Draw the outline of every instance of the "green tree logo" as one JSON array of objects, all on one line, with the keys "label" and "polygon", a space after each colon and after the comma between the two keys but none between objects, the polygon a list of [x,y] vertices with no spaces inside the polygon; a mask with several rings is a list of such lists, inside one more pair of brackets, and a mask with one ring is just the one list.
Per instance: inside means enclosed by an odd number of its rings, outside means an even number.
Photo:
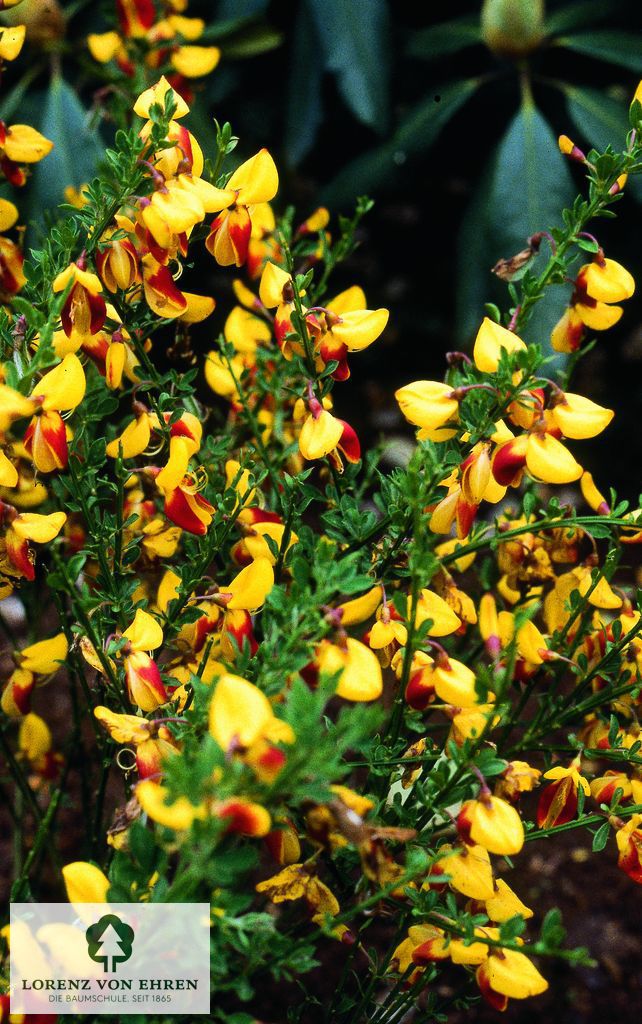
[{"label": "green tree logo", "polygon": [[135,934],[133,929],[114,914],[106,914],[87,929],[85,935],[88,946],[88,954],[93,961],[103,964],[103,971],[110,971],[109,962],[111,959],[111,972],[117,971],[117,964],[125,962],[131,958]]}]

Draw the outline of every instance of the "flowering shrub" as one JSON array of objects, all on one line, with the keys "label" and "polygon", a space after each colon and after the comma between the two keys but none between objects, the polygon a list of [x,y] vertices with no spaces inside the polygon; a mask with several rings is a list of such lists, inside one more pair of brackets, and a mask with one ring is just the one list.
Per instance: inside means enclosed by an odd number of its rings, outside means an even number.
[{"label": "flowering shrub", "polygon": [[[640,513],[601,491],[581,465],[583,443],[606,429],[614,413],[569,390],[571,372],[597,333],[617,322],[634,280],[585,228],[621,199],[627,175],[642,171],[638,141],[642,107],[636,97],[625,151],[585,154],[563,136],[559,148],[585,168],[589,192],[564,213],[564,227],[541,232],[495,270],[508,282],[509,310],[488,306],[471,353],[449,352],[445,380],[408,382],[395,396],[418,440],[406,466],[384,474],[377,451],[363,454],[340,388],[387,326],[387,310],[371,310],[359,285],[335,295],[331,272],[352,252],[367,199],[335,227],[325,209],[279,215],[278,171],[267,149],[228,169],[236,141],[228,123],[198,140],[181,124],[189,104],[164,76],[132,99],[132,126],[118,132],[101,177],[88,184],[24,266],[18,244],[3,235],[0,414],[1,594],[18,597],[27,615],[28,644],[9,636],[15,667],[3,680],[0,740],[10,775],[17,841],[12,899],[44,898],[41,863],[70,901],[211,902],[213,1020],[253,1021],[265,986],[300,980],[298,1003],[286,1019],[392,1022],[416,1003],[426,1015],[448,1012],[432,982],[451,963],[459,1000],[470,1005],[479,991],[495,1009],[546,990],[546,958],[590,964],[586,950],[568,949],[554,911],[534,934],[519,886],[519,855],[526,844],[581,827],[638,885],[642,880],[642,759],[637,718],[642,650],[636,596],[620,560],[642,537]],[[116,60],[127,79],[129,47],[167,38],[142,21],[145,4],[127,3],[122,33],[93,38],[93,56]],[[554,357],[518,336],[548,286],[571,280],[568,305],[552,335]],[[48,141],[25,125],[2,126],[2,170],[15,186],[25,181],[25,166],[47,156]],[[216,298],[185,290],[182,272],[215,265],[228,269],[233,294],[221,336],[205,335]],[[150,67],[211,71],[217,56],[171,44]],[[55,839],[64,802],[81,825],[75,861],[63,862]],[[313,966],[341,964],[321,1003],[305,979]],[[57,706],[69,709],[67,730],[54,741],[47,717]],[[11,28],[0,39],[3,59],[17,56],[21,32]],[[19,217],[6,199],[0,207],[5,232]],[[210,338],[204,360],[191,347],[197,335]],[[191,39],[178,15],[172,28]],[[167,369],[168,352],[185,370]]]}]

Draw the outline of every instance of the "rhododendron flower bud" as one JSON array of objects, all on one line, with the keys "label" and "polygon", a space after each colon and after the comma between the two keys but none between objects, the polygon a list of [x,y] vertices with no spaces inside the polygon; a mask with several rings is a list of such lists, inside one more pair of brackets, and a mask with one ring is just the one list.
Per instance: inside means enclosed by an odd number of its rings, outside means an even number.
[{"label": "rhododendron flower bud", "polygon": [[477,369],[485,373],[494,373],[498,368],[502,350],[512,354],[519,351],[526,351],[526,346],[520,338],[506,328],[486,317],[483,321],[476,337],[473,353],[474,362]]},{"label": "rhododendron flower bud", "polygon": [[521,820],[516,810],[509,804],[500,798],[489,795],[482,795],[479,799],[466,801],[462,806],[457,819],[458,832],[465,843],[481,845],[491,853],[510,855],[519,853],[524,843],[524,832]]}]

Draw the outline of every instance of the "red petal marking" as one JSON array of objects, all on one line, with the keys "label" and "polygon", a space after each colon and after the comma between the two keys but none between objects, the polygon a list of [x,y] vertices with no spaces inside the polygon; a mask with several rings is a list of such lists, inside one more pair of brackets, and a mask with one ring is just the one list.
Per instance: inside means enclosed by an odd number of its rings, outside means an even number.
[{"label": "red petal marking", "polygon": [[198,494],[187,494],[179,486],[166,496],[164,508],[165,513],[171,521],[189,532],[199,536],[205,535],[207,531],[207,526],[194,506],[200,507],[207,518],[213,514],[214,510],[213,506]]},{"label": "red petal marking", "polygon": [[442,947],[442,937],[437,937],[428,940],[415,948],[412,953],[412,962],[418,965],[423,965],[440,960],[449,958],[449,954]]},{"label": "red petal marking", "polygon": [[136,751],[136,766],[141,779],[152,777],[157,777],[161,774],[162,768],[162,759],[159,746],[155,741],[150,739],[145,741],[137,746]]},{"label": "red petal marking", "polygon": [[463,842],[469,845],[475,845],[473,840],[470,837],[470,831],[472,824],[472,801],[467,804],[465,803],[460,811],[456,821],[458,833]]},{"label": "red petal marking", "polygon": [[90,313],[90,333],[95,334],[101,329],[104,324],[106,317],[106,304],[104,299],[101,294],[96,294],[86,291]]},{"label": "red petal marking", "polygon": [[182,293],[176,285],[168,268],[162,265],[153,273],[146,276],[146,281],[149,286],[160,294],[168,298],[173,304],[182,309],[187,308],[187,301]]},{"label": "red petal marking", "polygon": [[282,524],[283,520],[280,514],[256,507],[243,510],[243,520],[252,524],[266,522]]},{"label": "red petal marking", "polygon": [[21,166],[5,156],[0,161],[0,167],[6,179],[15,187],[22,187],[26,183],[27,177],[25,172]]},{"label": "red petal marking", "polygon": [[624,852],[620,853],[618,860],[618,865],[632,880],[638,884],[642,884],[642,831],[636,829],[630,834],[628,844]]},{"label": "red petal marking", "polygon": [[10,562],[19,572],[23,577],[32,582],[35,577],[35,570],[33,562],[33,557],[30,552],[27,540],[18,536],[13,529],[9,528],[6,533],[5,538],[6,554]]},{"label": "red petal marking", "polygon": [[476,972],[476,980],[481,993],[488,1004],[494,1009],[501,1012],[506,1010],[508,1003],[508,997],[499,993],[492,989],[488,976],[486,963],[482,963],[478,968]]},{"label": "red petal marking", "polygon": [[537,821],[538,827],[551,827],[569,822],[576,817],[578,801],[576,786],[570,776],[556,781],[544,788],[540,793],[537,810]]},{"label": "red petal marking", "polygon": [[475,520],[479,505],[466,502],[461,496],[456,506],[457,535],[459,539],[463,539],[468,536]]},{"label": "red petal marking", "polygon": [[234,612],[226,614],[224,622],[224,631],[228,636],[232,638],[240,652],[243,650],[244,640],[247,640],[252,657],[255,655],[258,649],[258,644],[254,635],[251,616],[247,611],[239,610]]},{"label": "red petal marking", "polygon": [[241,206],[234,209],[229,213],[228,227],[229,237],[236,255],[236,266],[242,266],[247,258],[249,242],[251,235],[251,221],[250,216],[246,207]]},{"label": "red petal marking", "polygon": [[501,486],[509,486],[517,475],[524,467],[526,463],[526,458],[525,453],[515,449],[515,442],[520,439],[516,439],[507,442],[499,447],[495,453],[492,462],[492,472],[495,479]]},{"label": "red petal marking", "polygon": [[410,707],[416,710],[424,710],[433,701],[435,694],[434,685],[426,680],[426,674],[422,669],[410,677],[405,693],[405,698]]},{"label": "red petal marking", "polygon": [[[125,669],[128,694],[132,703],[136,704],[144,710],[150,710],[154,707],[166,702],[168,698],[158,667],[154,661],[144,652],[137,651],[125,658]],[[146,697],[151,696],[153,700],[152,707],[149,707],[150,702]]]},{"label": "red petal marking", "polygon": [[229,819],[226,832],[237,832],[249,836],[257,834],[260,829],[260,824],[252,807],[240,801],[231,800],[217,808],[217,813],[220,818]]},{"label": "red petal marking", "polygon": [[343,427],[343,432],[337,446],[343,453],[348,461],[352,463],[356,463],[360,461],[361,455],[360,443],[357,435],[353,428],[345,421],[339,420]]},{"label": "red petal marking", "polygon": [[31,694],[34,688],[35,682],[35,678],[31,675],[31,681],[25,684],[21,684],[16,681],[10,682],[12,689],[12,698],[16,706],[24,716],[30,711],[31,705]]}]

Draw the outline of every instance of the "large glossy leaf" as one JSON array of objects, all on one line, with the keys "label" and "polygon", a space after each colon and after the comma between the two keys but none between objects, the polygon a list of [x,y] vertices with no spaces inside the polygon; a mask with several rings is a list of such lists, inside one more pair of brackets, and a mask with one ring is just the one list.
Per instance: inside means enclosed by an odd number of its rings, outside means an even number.
[{"label": "large glossy leaf", "polygon": [[564,32],[577,28],[583,29],[588,25],[597,23],[607,19],[623,6],[624,0],[611,0],[607,3],[603,0],[572,0],[574,1],[550,13],[546,19],[546,29],[548,33],[553,34]]},{"label": "large glossy leaf", "polygon": [[71,86],[59,75],[54,75],[45,99],[40,122],[38,128],[49,139],[54,142],[54,149],[43,161],[35,165],[32,179],[29,188],[29,206],[34,213],[50,209],[64,201],[64,190],[68,185],[78,187],[95,176],[102,153],[102,148],[97,131],[89,126],[88,115]]},{"label": "large glossy leaf", "polygon": [[353,203],[356,195],[367,193],[372,194],[385,189],[394,189],[398,167],[406,161],[408,157],[429,149],[447,123],[478,87],[480,80],[476,78],[454,83],[432,91],[426,99],[412,109],[402,121],[389,142],[363,155],[347,165],[323,192],[322,199],[331,205],[338,206]]},{"label": "large glossy leaf", "polygon": [[[458,312],[459,329],[463,337],[468,336],[483,314],[483,301],[499,299],[505,306],[507,298],[506,288],[495,281],[489,270],[499,258],[510,256],[524,248],[526,240],[531,234],[561,223],[561,210],[572,202],[574,189],[568,167],[558,148],[555,135],[545,119],[531,102],[525,102],[513,119],[492,160],[467,216],[460,249],[460,279],[468,278]],[[536,316],[528,334],[543,341],[552,325],[551,317]],[[475,245],[474,258],[470,258],[471,239]]]},{"label": "large glossy leaf", "polygon": [[562,36],[556,39],[556,45],[604,62],[613,63],[631,70],[638,74],[642,73],[642,37],[636,32],[626,33],[613,30],[605,30]]},{"label": "large glossy leaf", "polygon": [[323,115],[321,87],[323,74],[323,60],[319,49],[314,25],[309,10],[303,4],[299,9],[294,31],[290,64],[290,72],[286,114],[285,148],[288,160],[294,167],[302,160],[312,146]]},{"label": "large glossy leaf", "polygon": [[346,103],[359,120],[379,131],[385,130],[388,118],[389,20],[386,0],[354,0],[348,3],[343,0],[305,0],[314,22],[324,56],[325,68],[336,76],[338,87]]},{"label": "large glossy leaf", "polygon": [[625,104],[607,95],[603,91],[568,85],[564,89],[567,99],[567,107],[569,115],[582,136],[582,142],[602,151],[610,144],[617,148],[622,148],[629,128],[628,113]]},{"label": "large glossy leaf", "polygon": [[413,33],[409,40],[406,51],[409,56],[420,58],[428,61],[452,54],[481,41],[480,15],[470,15],[432,26]]}]

